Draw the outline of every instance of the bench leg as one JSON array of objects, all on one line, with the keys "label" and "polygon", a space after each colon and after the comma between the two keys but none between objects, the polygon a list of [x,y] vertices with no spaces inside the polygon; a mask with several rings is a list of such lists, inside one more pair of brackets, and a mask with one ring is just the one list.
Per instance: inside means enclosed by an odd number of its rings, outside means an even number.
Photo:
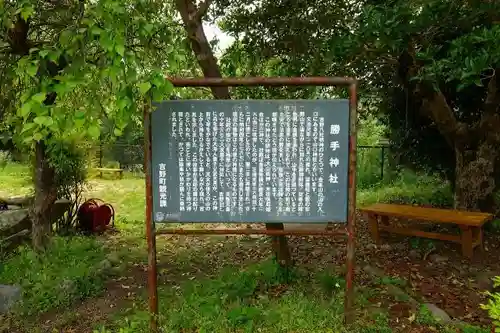
[{"label": "bench leg", "polygon": [[122,179],[123,177],[123,173],[121,170],[119,173],[119,179]]},{"label": "bench leg", "polygon": [[483,235],[483,231],[482,227],[477,227],[479,228],[474,228],[474,233],[473,235],[474,239],[473,239],[475,246],[476,246],[480,249],[481,253],[484,253]]},{"label": "bench leg", "polygon": [[377,215],[372,214],[368,214],[367,218],[369,226],[369,229],[373,240],[375,244],[380,245],[380,233],[378,225],[378,220]]},{"label": "bench leg", "polygon": [[461,239],[463,257],[464,256],[468,258],[472,260],[474,248],[473,229],[471,227],[465,226],[460,226],[461,230]]}]

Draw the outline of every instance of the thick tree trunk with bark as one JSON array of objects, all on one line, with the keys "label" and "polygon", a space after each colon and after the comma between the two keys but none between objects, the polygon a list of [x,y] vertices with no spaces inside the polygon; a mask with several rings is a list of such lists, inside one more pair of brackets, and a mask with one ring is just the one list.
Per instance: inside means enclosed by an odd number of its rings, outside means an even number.
[{"label": "thick tree trunk with bark", "polygon": [[[182,18],[193,51],[202,70],[205,77],[222,78],[222,75],[212,49],[205,34],[202,23],[203,18],[207,12],[212,0],[206,0],[196,7],[194,0],[176,0],[176,6]],[[278,262],[283,266],[291,265],[292,262],[286,236],[276,236],[271,238],[273,239],[273,248]],[[229,87],[211,87],[212,94],[217,99],[231,99]],[[266,224],[266,228],[270,230],[273,229],[284,230],[283,223],[274,223],[272,224]]]},{"label": "thick tree trunk with bark", "polygon": [[499,67],[488,82],[486,98],[479,123],[469,127],[464,140],[455,140],[456,171],[455,192],[455,204],[456,208],[472,210],[479,210],[497,213],[497,203],[495,199],[495,193],[500,187],[497,181],[499,173],[500,157],[500,90]]},{"label": "thick tree trunk with bark", "polygon": [[[418,72],[418,66],[415,54],[415,47],[411,42],[407,51],[402,54],[399,61],[399,77],[404,86],[422,101],[420,112],[432,120],[455,154],[456,163],[455,168],[454,205],[456,209],[475,210],[497,213],[497,203],[495,199],[495,192],[500,189],[500,185],[496,181],[500,176],[500,68],[494,69],[492,75],[487,84],[485,101],[480,110],[481,118],[475,123],[466,123],[459,121],[442,91],[437,91],[424,82],[413,84],[410,79]],[[411,61],[402,61],[403,56]]]},{"label": "thick tree trunk with bark", "polygon": [[455,209],[474,210],[496,212],[496,205],[494,195],[498,187],[495,180],[495,168],[497,164],[498,156],[495,148],[484,143],[478,150],[474,151],[469,150],[463,151],[456,148],[455,188],[454,195]]},{"label": "thick tree trunk with bark", "polygon": [[34,249],[38,251],[43,251],[48,243],[52,230],[51,212],[53,205],[57,198],[57,188],[54,183],[55,170],[49,165],[46,153],[46,145],[42,142],[37,142],[35,146],[34,167],[35,198],[31,213],[32,227],[32,240]]}]

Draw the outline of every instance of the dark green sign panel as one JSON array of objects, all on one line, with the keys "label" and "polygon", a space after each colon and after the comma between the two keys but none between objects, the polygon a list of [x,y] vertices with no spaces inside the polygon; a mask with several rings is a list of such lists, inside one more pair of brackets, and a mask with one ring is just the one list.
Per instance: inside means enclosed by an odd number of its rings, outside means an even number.
[{"label": "dark green sign panel", "polygon": [[348,201],[349,100],[334,100],[197,100],[167,101],[157,104],[151,119],[152,155],[153,221],[158,222],[240,222],[244,223],[265,222],[346,222]]}]

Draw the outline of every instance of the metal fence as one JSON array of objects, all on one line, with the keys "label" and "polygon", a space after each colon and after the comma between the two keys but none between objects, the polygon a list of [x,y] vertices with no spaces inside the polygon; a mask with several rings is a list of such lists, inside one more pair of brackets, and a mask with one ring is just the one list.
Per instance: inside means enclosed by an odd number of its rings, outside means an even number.
[{"label": "metal fence", "polygon": [[380,182],[384,180],[388,180],[393,174],[390,172],[395,168],[394,158],[389,145],[359,145],[357,151],[357,181],[358,187],[369,187],[369,186]]},{"label": "metal fence", "polygon": [[375,150],[379,151],[377,154],[378,156],[376,160],[377,165],[376,169],[380,170],[379,171],[380,179],[384,179],[384,169],[386,166],[386,158],[387,158],[386,154],[390,148],[388,145],[358,145],[358,163],[362,164],[366,163],[367,155],[372,155]]},{"label": "metal fence", "polygon": [[117,143],[113,144],[103,144],[93,147],[94,156],[94,163],[100,167],[118,167],[128,171],[137,171],[137,169],[142,170],[142,166],[144,162],[144,149],[143,145],[132,145]]}]

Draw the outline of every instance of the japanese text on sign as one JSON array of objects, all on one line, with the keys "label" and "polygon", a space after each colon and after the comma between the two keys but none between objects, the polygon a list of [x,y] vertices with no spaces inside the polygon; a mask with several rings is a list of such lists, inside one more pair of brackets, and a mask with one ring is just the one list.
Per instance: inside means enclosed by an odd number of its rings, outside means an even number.
[{"label": "japanese text on sign", "polygon": [[158,222],[169,221],[196,222],[267,222],[271,221],[298,222],[347,221],[348,145],[349,112],[347,100],[295,101],[168,101],[161,103],[152,115],[152,172],[154,220]]}]

